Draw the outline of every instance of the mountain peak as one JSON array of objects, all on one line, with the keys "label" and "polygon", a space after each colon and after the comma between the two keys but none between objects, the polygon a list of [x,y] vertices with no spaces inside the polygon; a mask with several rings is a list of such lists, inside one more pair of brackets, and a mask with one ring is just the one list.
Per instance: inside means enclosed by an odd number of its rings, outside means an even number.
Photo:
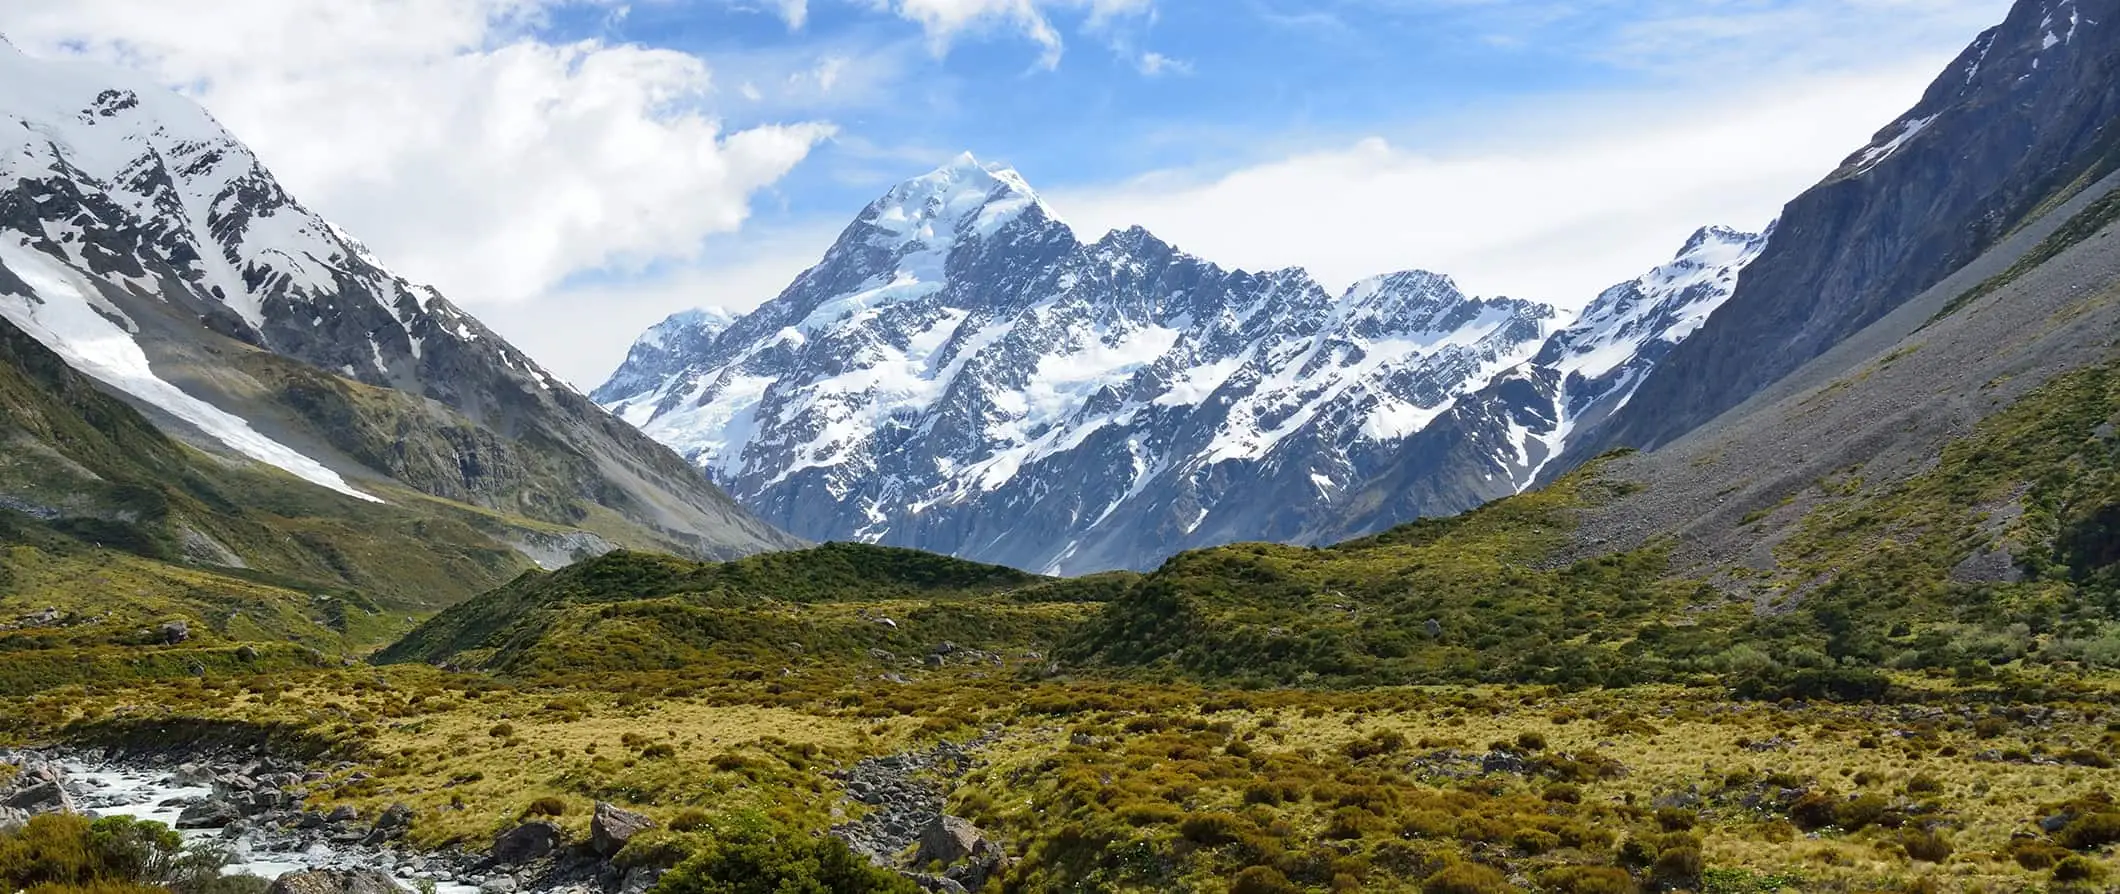
[{"label": "mountain peak", "polygon": [[1731,227],[1719,225],[1703,226],[1691,235],[1675,257],[1682,257],[1695,252],[1712,242],[1729,243],[1745,243],[1757,239],[1759,234],[1744,232]]},{"label": "mountain peak", "polygon": [[1021,174],[1006,165],[981,163],[969,150],[932,171],[896,185],[866,210],[862,218],[896,240],[937,243],[968,227],[981,236],[991,235],[1035,206],[1049,219],[1057,219]]}]

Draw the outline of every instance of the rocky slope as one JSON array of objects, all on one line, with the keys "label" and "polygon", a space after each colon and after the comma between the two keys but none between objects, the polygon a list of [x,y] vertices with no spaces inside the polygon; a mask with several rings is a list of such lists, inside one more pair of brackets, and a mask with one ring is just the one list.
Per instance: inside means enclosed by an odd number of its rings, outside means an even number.
[{"label": "rocky slope", "polygon": [[428,287],[395,276],[363,247],[287,195],[253,154],[190,101],[124,74],[81,65],[35,60],[0,44],[0,316],[197,449],[282,470],[321,489],[317,498],[425,506],[429,495],[519,521],[537,535],[510,539],[528,558],[551,562],[625,543],[728,558],[797,542],[746,513],[680,459],[605,413]]},{"label": "rocky slope", "polygon": [[1471,507],[1524,490],[1549,470],[1564,471],[1568,466],[1555,464],[1580,433],[1591,430],[1628,403],[1649,373],[1728,299],[1741,273],[1769,243],[1771,234],[1748,234],[1721,227],[1697,231],[1672,261],[1635,280],[1613,286],[1588,305],[1575,322],[1552,335],[1533,359],[1499,376],[1405,441],[1395,462],[1292,540],[1319,543],[1382,530],[1413,518],[1438,514],[1437,507]]},{"label": "rocky slope", "polygon": [[1775,239],[1745,273],[1726,307],[1644,382],[1634,400],[1609,423],[1577,441],[1562,466],[1617,446],[1652,448],[1670,442],[1748,398],[1944,279],[2060,199],[2114,168],[2120,134],[2120,0],[2019,0],[2003,23],[1979,36],[1929,88],[1921,100],[1823,181],[1788,204]]},{"label": "rocky slope", "polygon": [[1081,243],[1016,172],[967,157],[899,186],[864,210],[819,263],[759,310],[732,322],[688,312],[651,329],[595,399],[699,463],[755,511],[805,537],[899,544],[1056,573],[1152,566],[1179,549],[1251,539],[1301,539],[1338,523],[1346,498],[1394,466],[1440,418],[1462,428],[1474,419],[1452,409],[1511,368],[1551,380],[1521,413],[1545,418],[1533,439],[1503,420],[1458,437],[1507,443],[1511,449],[1418,468],[1422,477],[1451,483],[1378,509],[1379,523],[1460,510],[1515,491],[1581,419],[1623,401],[1643,372],[1715,306],[1762,240],[1725,230],[1704,230],[1672,265],[1605,295],[1590,315],[1553,337],[1562,315],[1543,303],[1466,296],[1447,277],[1418,271],[1375,277],[1333,296],[1302,271],[1229,272],[1133,228]]}]

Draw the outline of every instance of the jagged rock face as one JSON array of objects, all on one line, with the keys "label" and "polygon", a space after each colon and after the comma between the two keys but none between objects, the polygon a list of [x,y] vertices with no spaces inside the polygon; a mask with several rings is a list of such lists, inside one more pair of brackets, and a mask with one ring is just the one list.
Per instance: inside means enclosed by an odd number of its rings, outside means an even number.
[{"label": "jagged rock face", "polygon": [[702,330],[679,318],[652,331],[596,399],[693,459],[765,518],[811,539],[864,539],[1061,573],[1152,565],[1176,550],[1289,531],[1380,469],[1397,444],[1495,374],[1533,356],[1558,315],[1542,303],[1467,297],[1446,277],[1415,271],[1370,279],[1335,297],[1298,269],[1258,274],[1223,269],[1177,250],[1138,227],[1083,244],[1014,171],[982,166],[969,157],[899,186],[863,211],[823,258],[777,298],[734,323],[677,369],[666,347]]},{"label": "jagged rock face", "polygon": [[1774,230],[1758,235],[1712,226],[1698,231],[1672,260],[1641,277],[1605,290],[1570,324],[1552,335],[1533,359],[1497,377],[1475,393],[1460,400],[1431,425],[1407,439],[1385,471],[1293,539],[1317,543],[1380,530],[1415,518],[1468,508],[1515,493],[1565,469],[1555,463],[1576,437],[1628,404],[1649,373],[1729,299],[1742,273],[1769,246]]},{"label": "jagged rock face", "polygon": [[1774,241],[1746,271],[1730,301],[1698,335],[1677,347],[1619,415],[1572,446],[1564,465],[1616,446],[1658,447],[1700,426],[1892,310],[1979,255],[2070,185],[2086,184],[2120,159],[2120,0],[2019,0],[2003,23],[1979,36],[1930,87],[1920,102],[1826,179],[1787,205]]},{"label": "jagged rock face", "polygon": [[[106,386],[153,409],[195,443],[256,459],[352,496],[370,499],[358,479],[388,477],[428,493],[549,522],[571,525],[600,505],[654,531],[658,544],[726,557],[796,543],[750,516],[675,456],[602,411],[436,292],[393,274],[363,247],[290,197],[250,151],[189,100],[118,72],[28,58],[0,40],[0,314]],[[311,368],[264,363],[242,344]]]}]

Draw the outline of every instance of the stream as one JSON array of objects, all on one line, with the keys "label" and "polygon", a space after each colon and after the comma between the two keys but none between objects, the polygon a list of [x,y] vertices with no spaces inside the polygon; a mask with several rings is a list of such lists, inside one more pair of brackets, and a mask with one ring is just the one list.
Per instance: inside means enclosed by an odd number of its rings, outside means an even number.
[{"label": "stream", "polygon": [[[394,876],[408,891],[418,891],[423,882],[433,882],[437,894],[479,894],[479,887],[458,876],[445,860],[357,844],[342,844],[329,839],[320,825],[306,834],[299,830],[269,830],[261,826],[231,834],[232,829],[179,829],[187,844],[212,843],[226,850],[231,860],[222,872],[227,875],[248,874],[271,880],[285,873],[324,869],[376,869]],[[63,784],[83,813],[92,816],[122,815],[161,822],[175,829],[185,808],[215,797],[212,786],[182,784],[171,769],[122,765],[92,764],[76,759],[59,758],[54,763],[64,771]]]}]

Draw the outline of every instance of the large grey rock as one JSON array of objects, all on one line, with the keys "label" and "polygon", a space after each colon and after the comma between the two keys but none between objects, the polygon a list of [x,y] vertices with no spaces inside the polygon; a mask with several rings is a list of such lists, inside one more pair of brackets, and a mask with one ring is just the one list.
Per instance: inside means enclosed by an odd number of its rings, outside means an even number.
[{"label": "large grey rock", "polygon": [[179,829],[216,829],[224,827],[243,818],[242,810],[229,801],[216,798],[203,801],[186,808],[181,812],[175,825]]},{"label": "large grey rock", "polygon": [[937,817],[920,831],[919,844],[912,861],[917,868],[939,863],[946,867],[945,877],[972,891],[980,890],[991,877],[1007,866],[1007,858],[1001,847],[970,822],[958,817],[943,815]]},{"label": "large grey rock", "polygon": [[340,870],[335,869],[285,873],[274,881],[266,894],[406,894],[405,890],[386,874],[372,870]]},{"label": "large grey rock", "polygon": [[72,812],[76,809],[71,796],[60,783],[53,781],[41,781],[22,787],[5,799],[5,806],[18,809],[31,814],[62,812]]},{"label": "large grey rock", "polygon": [[542,821],[533,821],[521,825],[499,836],[492,847],[491,856],[496,863],[503,865],[516,865],[532,861],[548,855],[558,849],[563,839],[562,831],[554,824]]},{"label": "large grey rock", "polygon": [[597,802],[591,824],[591,847],[597,854],[607,858],[617,854],[635,835],[654,827],[654,822],[643,814],[622,809],[606,802]]},{"label": "large grey rock", "polygon": [[188,624],[180,619],[162,624],[158,632],[163,643],[171,645],[180,644],[190,639],[190,632]]}]

